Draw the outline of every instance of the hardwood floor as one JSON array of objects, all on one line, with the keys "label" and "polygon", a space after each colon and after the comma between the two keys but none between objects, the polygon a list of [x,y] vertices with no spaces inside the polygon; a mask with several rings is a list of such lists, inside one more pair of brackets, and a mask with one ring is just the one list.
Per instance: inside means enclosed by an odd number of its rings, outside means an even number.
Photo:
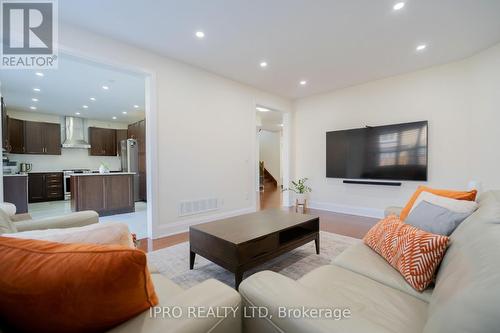
[{"label": "hardwood floor", "polygon": [[[305,213],[320,216],[320,230],[344,235],[356,238],[362,238],[367,232],[378,220],[373,218],[344,214],[312,209],[308,209]],[[189,240],[189,236],[188,232],[178,234],[154,240],[146,239],[141,239],[139,248],[147,252],[169,247]],[[267,186],[260,194],[260,210],[278,208],[291,211],[295,211],[295,207],[281,207],[281,191],[275,186],[271,187]]]}]

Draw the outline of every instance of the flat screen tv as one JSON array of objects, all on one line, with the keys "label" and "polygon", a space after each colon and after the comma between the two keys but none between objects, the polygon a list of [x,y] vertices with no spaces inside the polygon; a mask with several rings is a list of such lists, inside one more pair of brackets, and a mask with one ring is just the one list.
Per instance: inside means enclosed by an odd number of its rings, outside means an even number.
[{"label": "flat screen tv", "polygon": [[336,131],[326,132],[326,177],[331,178],[339,178],[385,180],[400,180],[427,181],[428,123],[427,121],[416,122]]}]

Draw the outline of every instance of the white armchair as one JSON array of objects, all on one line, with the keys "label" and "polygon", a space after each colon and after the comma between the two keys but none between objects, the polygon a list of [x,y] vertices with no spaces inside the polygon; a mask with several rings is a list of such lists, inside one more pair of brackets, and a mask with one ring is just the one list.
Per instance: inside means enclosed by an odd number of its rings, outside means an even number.
[{"label": "white armchair", "polygon": [[8,203],[0,203],[0,234],[37,230],[55,229],[79,227],[94,224],[99,222],[99,215],[94,211],[85,211],[72,213],[60,216],[40,219],[33,219],[27,214],[23,214],[23,219],[19,220],[15,214],[16,210],[15,205]]}]

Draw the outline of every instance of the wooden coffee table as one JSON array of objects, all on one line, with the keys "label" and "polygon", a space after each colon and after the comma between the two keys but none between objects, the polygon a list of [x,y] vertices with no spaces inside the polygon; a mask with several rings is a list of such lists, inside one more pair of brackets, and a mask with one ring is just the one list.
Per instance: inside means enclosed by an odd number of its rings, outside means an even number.
[{"label": "wooden coffee table", "polygon": [[243,277],[244,272],[271,259],[314,240],[317,254],[319,254],[319,217],[305,214],[300,214],[288,212],[277,209],[272,209],[198,225],[190,227],[190,269],[193,269],[196,254],[200,255],[235,274],[235,288],[238,289]]}]

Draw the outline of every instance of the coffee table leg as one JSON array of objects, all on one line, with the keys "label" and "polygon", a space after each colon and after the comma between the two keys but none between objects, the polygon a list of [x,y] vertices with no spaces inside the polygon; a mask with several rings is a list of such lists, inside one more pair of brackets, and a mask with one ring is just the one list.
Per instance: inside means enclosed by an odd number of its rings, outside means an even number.
[{"label": "coffee table leg", "polygon": [[316,252],[319,256],[320,252],[320,244],[319,233],[316,237],[315,242]]},{"label": "coffee table leg", "polygon": [[196,253],[192,251],[190,251],[190,269],[192,270],[194,267],[194,265]]},{"label": "coffee table leg", "polygon": [[238,290],[239,286],[242,281],[243,277],[243,271],[237,270],[235,273],[235,289]]}]

